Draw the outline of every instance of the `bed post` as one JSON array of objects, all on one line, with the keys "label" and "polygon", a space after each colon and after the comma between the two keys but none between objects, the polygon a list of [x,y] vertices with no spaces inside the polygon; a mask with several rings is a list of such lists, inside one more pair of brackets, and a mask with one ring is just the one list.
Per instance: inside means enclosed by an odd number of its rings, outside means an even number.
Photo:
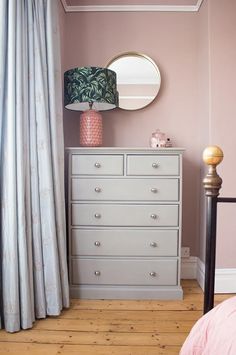
[{"label": "bed post", "polygon": [[223,152],[219,147],[215,146],[209,146],[204,150],[203,155],[203,159],[208,168],[207,174],[203,180],[203,184],[205,191],[207,205],[206,206],[206,237],[205,272],[205,277],[204,300],[204,313],[208,312],[208,311],[214,307],[214,296],[215,274],[215,263],[216,241],[216,234],[217,212],[217,199],[222,182],[222,180],[218,174],[217,175],[216,167],[223,159]]}]

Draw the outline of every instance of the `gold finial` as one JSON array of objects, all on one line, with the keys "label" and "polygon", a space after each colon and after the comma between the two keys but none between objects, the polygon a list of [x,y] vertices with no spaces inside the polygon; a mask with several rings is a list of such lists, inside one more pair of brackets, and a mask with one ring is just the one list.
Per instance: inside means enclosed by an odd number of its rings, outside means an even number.
[{"label": "gold finial", "polygon": [[217,175],[216,167],[223,159],[223,152],[220,147],[216,146],[209,146],[204,150],[203,155],[203,160],[208,166],[208,172],[206,176],[203,181],[203,184],[206,191],[206,195],[209,196],[218,196],[220,188],[221,188],[222,180],[218,174]]},{"label": "gold finial", "polygon": [[223,159],[223,152],[220,147],[216,146],[208,146],[203,152],[203,158],[204,162],[208,165],[213,165],[217,166]]}]

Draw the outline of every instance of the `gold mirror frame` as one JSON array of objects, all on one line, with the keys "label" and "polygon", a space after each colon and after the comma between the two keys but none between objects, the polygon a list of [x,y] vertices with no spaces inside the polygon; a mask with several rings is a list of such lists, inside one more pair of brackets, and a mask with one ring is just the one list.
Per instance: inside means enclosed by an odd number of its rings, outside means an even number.
[{"label": "gold mirror frame", "polygon": [[[147,55],[137,52],[126,52],[118,55],[111,59],[106,66],[107,68],[115,71],[117,75],[117,89],[119,93],[119,108],[126,110],[136,110],[144,108],[153,102],[157,96],[160,89],[161,81],[161,77],[159,69],[155,62]],[[146,74],[149,78],[144,78]]]}]

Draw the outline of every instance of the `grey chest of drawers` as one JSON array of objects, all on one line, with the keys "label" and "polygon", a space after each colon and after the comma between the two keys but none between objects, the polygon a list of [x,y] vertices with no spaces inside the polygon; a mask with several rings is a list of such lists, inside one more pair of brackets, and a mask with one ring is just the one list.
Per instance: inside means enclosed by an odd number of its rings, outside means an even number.
[{"label": "grey chest of drawers", "polygon": [[181,218],[182,172],[182,159],[183,149],[167,148],[156,149],[142,148],[67,148],[68,192],[68,224],[70,292],[72,297],[96,299],[182,299],[183,293],[180,283]]}]

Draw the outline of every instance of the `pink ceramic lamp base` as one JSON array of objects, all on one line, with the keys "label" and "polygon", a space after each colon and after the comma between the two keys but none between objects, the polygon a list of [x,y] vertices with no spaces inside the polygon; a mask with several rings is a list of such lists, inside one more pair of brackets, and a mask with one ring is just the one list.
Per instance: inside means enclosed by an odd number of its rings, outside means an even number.
[{"label": "pink ceramic lamp base", "polygon": [[92,147],[101,146],[102,144],[102,117],[100,113],[94,110],[90,110],[83,112],[80,116],[80,145],[83,146],[88,147]]}]

